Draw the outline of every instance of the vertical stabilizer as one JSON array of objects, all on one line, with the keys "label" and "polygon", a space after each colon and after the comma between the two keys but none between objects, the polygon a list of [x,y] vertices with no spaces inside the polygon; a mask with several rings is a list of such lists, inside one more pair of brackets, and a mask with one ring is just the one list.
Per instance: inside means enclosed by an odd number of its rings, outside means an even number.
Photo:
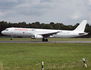
[{"label": "vertical stabilizer", "polygon": [[74,31],[84,32],[87,22],[87,20],[83,20],[80,24]]}]

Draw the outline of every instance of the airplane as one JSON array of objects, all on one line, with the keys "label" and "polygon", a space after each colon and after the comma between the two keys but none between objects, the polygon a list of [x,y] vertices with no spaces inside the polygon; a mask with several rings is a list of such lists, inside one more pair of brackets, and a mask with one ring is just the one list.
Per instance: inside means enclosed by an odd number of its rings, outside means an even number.
[{"label": "airplane", "polygon": [[47,42],[49,37],[52,38],[66,38],[77,37],[89,34],[85,32],[84,32],[87,22],[87,20],[83,20],[77,28],[73,30],[61,30],[47,29],[43,29],[29,28],[17,28],[13,27],[7,28],[1,32],[2,34],[11,36],[11,41],[12,39],[12,37],[15,36],[19,36],[30,37],[32,39],[42,39],[43,42]]}]

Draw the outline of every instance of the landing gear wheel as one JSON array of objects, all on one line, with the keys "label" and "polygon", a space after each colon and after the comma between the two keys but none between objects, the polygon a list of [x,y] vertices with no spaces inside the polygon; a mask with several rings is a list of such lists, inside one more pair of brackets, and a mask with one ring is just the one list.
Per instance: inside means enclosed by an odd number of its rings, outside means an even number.
[{"label": "landing gear wheel", "polygon": [[49,39],[45,39],[46,43],[48,40]]},{"label": "landing gear wheel", "polygon": [[42,41],[44,42],[48,42],[48,39],[46,38],[47,39],[43,38]]},{"label": "landing gear wheel", "polygon": [[12,34],[10,39],[11,41],[13,37]]},{"label": "landing gear wheel", "polygon": [[42,40],[44,43],[45,39],[45,38],[43,38]]},{"label": "landing gear wheel", "polygon": [[9,39],[12,40],[12,39],[13,38]]}]

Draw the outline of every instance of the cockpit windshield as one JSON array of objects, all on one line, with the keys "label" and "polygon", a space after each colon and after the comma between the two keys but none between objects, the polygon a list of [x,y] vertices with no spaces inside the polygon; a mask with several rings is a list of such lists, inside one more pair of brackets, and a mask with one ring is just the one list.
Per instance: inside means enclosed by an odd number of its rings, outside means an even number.
[{"label": "cockpit windshield", "polygon": [[8,31],[7,27],[5,30],[6,31]]}]

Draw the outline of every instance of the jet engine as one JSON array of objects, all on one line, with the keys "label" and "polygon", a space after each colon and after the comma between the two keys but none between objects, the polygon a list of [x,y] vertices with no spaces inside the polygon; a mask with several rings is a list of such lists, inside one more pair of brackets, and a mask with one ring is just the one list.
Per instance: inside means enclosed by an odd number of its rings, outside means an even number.
[{"label": "jet engine", "polygon": [[44,37],[41,35],[33,35],[32,34],[31,39],[42,39]]}]

